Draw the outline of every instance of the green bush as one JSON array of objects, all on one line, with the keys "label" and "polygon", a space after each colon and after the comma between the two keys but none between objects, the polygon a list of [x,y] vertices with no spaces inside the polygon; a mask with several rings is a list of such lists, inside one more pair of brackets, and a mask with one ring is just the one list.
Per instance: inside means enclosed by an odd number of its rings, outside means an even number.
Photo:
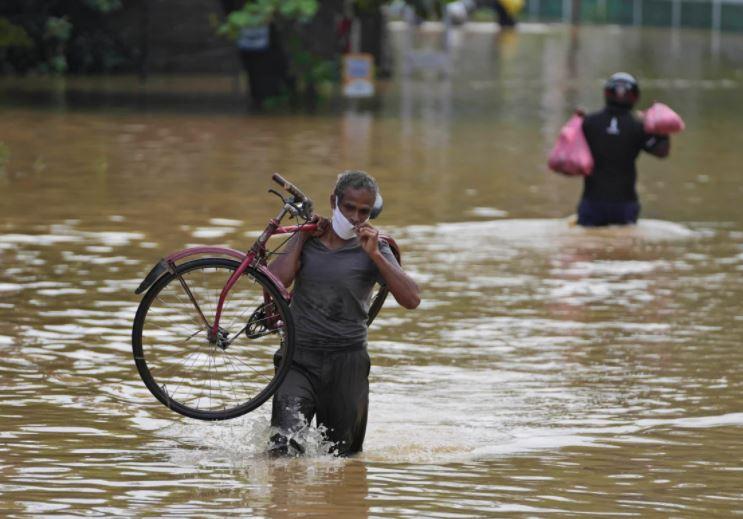
[{"label": "green bush", "polygon": [[5,164],[10,156],[10,150],[8,146],[4,142],[0,141],[0,174],[4,171]]}]

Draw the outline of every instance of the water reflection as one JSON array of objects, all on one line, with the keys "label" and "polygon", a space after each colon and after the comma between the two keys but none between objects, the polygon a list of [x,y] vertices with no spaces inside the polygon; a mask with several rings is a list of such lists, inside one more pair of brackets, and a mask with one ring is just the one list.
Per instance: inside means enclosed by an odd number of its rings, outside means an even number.
[{"label": "water reflection", "polygon": [[[404,247],[406,264],[429,294],[424,313],[414,317],[390,304],[372,333],[372,410],[366,451],[358,461],[327,457],[274,461],[263,454],[268,432],[267,410],[231,424],[201,424],[178,419],[152,399],[132,370],[129,349],[130,319],[136,303],[129,294],[151,262],[151,248],[135,253],[134,243],[149,236],[137,230],[116,231],[120,218],[96,230],[83,230],[77,220],[55,224],[32,235],[12,229],[0,238],[14,244],[11,257],[25,259],[3,275],[4,303],[15,309],[12,321],[1,328],[7,355],[1,369],[11,377],[2,387],[5,451],[11,463],[5,493],[23,513],[90,511],[120,513],[226,510],[248,514],[296,511],[310,506],[357,515],[392,515],[428,511],[435,515],[464,509],[473,514],[591,510],[687,510],[661,494],[671,487],[696,504],[709,485],[683,486],[695,464],[714,463],[722,469],[716,482],[729,489],[724,474],[737,470],[724,449],[737,449],[735,430],[743,425],[736,398],[741,379],[735,363],[714,361],[735,358],[738,332],[720,333],[736,314],[723,311],[742,289],[731,276],[743,263],[740,244],[741,233],[648,220],[632,229],[583,230],[564,220],[507,219],[390,228]],[[575,459],[597,471],[610,467],[601,484],[610,489],[642,484],[649,502],[597,501],[595,488],[574,471]],[[240,221],[212,219],[201,239],[220,239],[223,228],[242,235]],[[65,257],[78,265],[56,280],[40,281],[40,272]],[[688,449],[703,437],[720,445],[693,457]],[[647,490],[648,466],[658,493]],[[196,238],[189,227],[179,231],[185,239]],[[720,490],[721,504],[733,496]],[[734,292],[721,298],[721,285]],[[80,276],[82,265],[97,265]],[[700,350],[708,361],[697,363]]]}]

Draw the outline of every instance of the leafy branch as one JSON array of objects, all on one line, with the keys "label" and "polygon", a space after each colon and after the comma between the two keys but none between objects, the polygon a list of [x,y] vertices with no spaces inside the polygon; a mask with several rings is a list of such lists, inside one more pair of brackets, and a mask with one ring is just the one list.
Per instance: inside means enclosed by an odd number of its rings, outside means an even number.
[{"label": "leafy branch", "polygon": [[242,29],[267,25],[273,21],[279,16],[287,20],[302,22],[307,22],[315,15],[319,7],[319,0],[257,0],[246,2],[243,7],[232,12],[227,16],[225,22],[218,28],[218,33],[236,40]]}]

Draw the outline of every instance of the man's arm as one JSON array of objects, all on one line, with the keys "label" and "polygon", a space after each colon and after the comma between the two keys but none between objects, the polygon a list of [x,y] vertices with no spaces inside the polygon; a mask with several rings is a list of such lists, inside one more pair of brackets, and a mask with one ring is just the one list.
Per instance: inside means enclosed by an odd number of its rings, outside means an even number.
[{"label": "man's arm", "polygon": [[414,309],[420,305],[420,289],[410,276],[395,262],[389,261],[382,253],[379,249],[378,242],[379,231],[367,223],[358,230],[358,234],[361,245],[375,264],[384,280],[387,287],[399,304],[407,309]]},{"label": "man's arm", "polygon": [[385,281],[387,287],[400,305],[407,309],[414,309],[418,307],[420,303],[420,289],[410,276],[402,270],[402,268],[395,263],[390,262],[382,253],[377,250],[377,253],[370,256],[379,270],[381,275]]},{"label": "man's arm", "polygon": [[303,232],[298,232],[289,240],[283,250],[268,266],[269,271],[276,275],[285,287],[289,288],[301,266],[301,252],[305,242],[310,238],[310,234]]},{"label": "man's arm", "polygon": [[648,135],[643,144],[643,149],[647,152],[660,158],[664,158],[668,156],[670,152],[670,137],[667,135]]},{"label": "man's arm", "polygon": [[301,252],[306,241],[313,236],[320,236],[326,232],[330,225],[328,220],[319,216],[315,216],[312,222],[317,224],[317,230],[312,233],[300,231],[295,234],[287,243],[281,253],[268,266],[269,271],[276,275],[285,287],[289,288],[301,266]]}]

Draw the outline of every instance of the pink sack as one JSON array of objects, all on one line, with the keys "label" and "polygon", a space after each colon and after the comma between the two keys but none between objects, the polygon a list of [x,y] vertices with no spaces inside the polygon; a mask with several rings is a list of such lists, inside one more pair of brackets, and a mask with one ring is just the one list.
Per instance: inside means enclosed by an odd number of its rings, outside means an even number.
[{"label": "pink sack", "polygon": [[571,176],[581,175],[586,176],[590,175],[595,165],[589,147],[582,130],[582,117],[576,114],[572,116],[562,128],[555,144],[548,157],[548,167],[555,172]]},{"label": "pink sack", "polygon": [[662,134],[664,135],[681,132],[685,129],[685,124],[679,115],[666,105],[662,103],[656,102],[644,113],[644,131],[651,134]]}]

